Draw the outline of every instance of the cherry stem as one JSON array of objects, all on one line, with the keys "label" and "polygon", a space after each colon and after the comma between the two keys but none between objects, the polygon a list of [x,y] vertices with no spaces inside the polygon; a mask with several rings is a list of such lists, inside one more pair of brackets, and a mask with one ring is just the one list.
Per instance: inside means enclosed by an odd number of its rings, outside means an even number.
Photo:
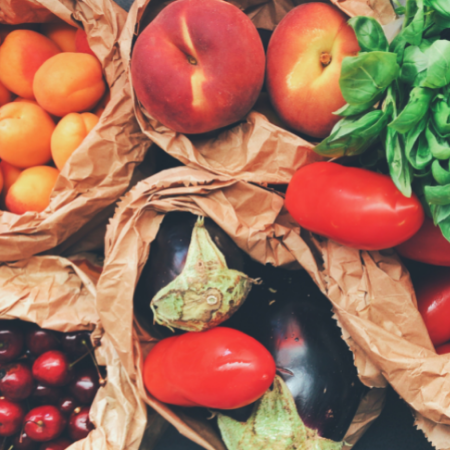
[{"label": "cherry stem", "polygon": [[40,427],[43,427],[44,426],[44,422],[41,420],[40,420],[37,422],[31,421],[33,420],[29,420],[25,422],[25,424],[28,423],[32,423]]},{"label": "cherry stem", "polygon": [[[98,364],[94,355],[90,352],[88,353],[90,354],[96,369],[99,379],[99,384],[103,386],[104,385],[106,380],[102,377]],[[81,343],[87,347],[87,344],[85,340],[84,339]]]},{"label": "cherry stem", "polygon": [[[92,349],[88,349],[88,352],[84,354],[79,358],[70,364],[69,367],[71,368],[76,364],[83,359],[89,354],[90,354],[94,351],[93,347]],[[83,339],[82,343],[86,345],[87,348],[87,345]]]}]

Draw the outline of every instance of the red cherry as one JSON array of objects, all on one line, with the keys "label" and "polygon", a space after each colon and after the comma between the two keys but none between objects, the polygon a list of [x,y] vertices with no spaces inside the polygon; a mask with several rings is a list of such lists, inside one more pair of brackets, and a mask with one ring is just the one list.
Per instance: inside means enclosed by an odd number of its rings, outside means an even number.
[{"label": "red cherry", "polygon": [[39,442],[46,442],[57,438],[62,432],[66,424],[66,421],[60,411],[55,406],[45,405],[33,409],[27,413],[24,419],[24,431],[32,440]]},{"label": "red cherry", "polygon": [[46,330],[39,327],[34,327],[28,331],[25,336],[26,347],[30,350],[31,354],[38,356],[48,351],[52,350],[56,350],[60,345],[56,333],[50,330]]},{"label": "red cherry", "polygon": [[36,450],[38,446],[38,443],[37,443],[28,437],[28,435],[24,432],[23,431],[21,435],[19,434],[15,436],[12,440],[12,442],[13,450]]},{"label": "red cherry", "polygon": [[50,386],[63,386],[69,382],[72,374],[68,358],[63,352],[55,350],[51,350],[39,356],[34,363],[32,368],[32,372],[35,379],[43,384]]},{"label": "red cherry", "polygon": [[19,432],[21,428],[25,412],[21,405],[17,403],[11,402],[5,399],[0,399],[0,436],[11,436]]},{"label": "red cherry", "polygon": [[11,363],[0,368],[0,392],[7,400],[14,401],[20,401],[25,399],[31,395],[34,387],[34,380],[30,369],[26,364],[18,362],[19,363]]},{"label": "red cherry", "polygon": [[39,447],[39,450],[64,450],[71,445],[72,442],[69,440],[64,438],[60,438],[55,440],[44,443]]},{"label": "red cherry", "polygon": [[37,383],[31,396],[31,400],[36,403],[40,405],[44,405],[48,404],[53,405],[57,405],[63,393],[62,389],[58,387],[51,386],[46,386],[40,383]]},{"label": "red cherry", "polygon": [[70,355],[72,357],[78,358],[84,355],[93,348],[90,338],[91,332],[89,331],[78,331],[74,332],[64,333],[62,337],[62,343],[63,351]]},{"label": "red cherry", "polygon": [[91,404],[99,388],[99,376],[96,370],[93,368],[88,367],[77,370],[75,375],[69,386],[69,390],[73,396],[77,399],[79,403],[84,404]]},{"label": "red cherry", "polygon": [[79,402],[75,400],[75,398],[71,396],[68,395],[63,397],[58,401],[56,405],[61,412],[65,415],[70,415],[79,404]]},{"label": "red cherry", "polygon": [[89,407],[80,407],[76,408],[70,417],[68,425],[68,433],[71,439],[75,441],[85,438],[89,433],[89,432],[95,428],[91,422],[89,418]]},{"label": "red cherry", "polygon": [[0,363],[6,363],[10,362],[19,356],[22,352],[24,344],[24,334],[19,328],[16,322],[4,320],[0,321]]}]

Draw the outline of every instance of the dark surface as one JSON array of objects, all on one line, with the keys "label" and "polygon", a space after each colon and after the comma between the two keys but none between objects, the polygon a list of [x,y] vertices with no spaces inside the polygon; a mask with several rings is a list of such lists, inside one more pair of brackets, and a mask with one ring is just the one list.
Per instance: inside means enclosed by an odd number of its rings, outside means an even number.
[{"label": "dark surface", "polygon": [[[398,396],[392,389],[388,389],[385,409],[379,417],[353,448],[353,450],[432,450],[433,448],[428,442],[421,432],[416,429],[413,425],[413,417],[408,407]],[[186,439],[174,427],[170,426],[156,445],[154,450],[199,450],[203,448]]]}]

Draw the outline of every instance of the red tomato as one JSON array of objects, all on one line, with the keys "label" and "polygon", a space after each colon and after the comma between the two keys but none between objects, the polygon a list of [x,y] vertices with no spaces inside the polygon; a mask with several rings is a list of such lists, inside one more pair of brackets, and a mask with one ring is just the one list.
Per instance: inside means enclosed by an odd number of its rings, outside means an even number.
[{"label": "red tomato", "polygon": [[422,226],[417,233],[405,242],[396,247],[398,253],[404,257],[417,261],[423,262],[428,264],[444,266],[450,266],[450,242],[443,236],[439,227],[434,225],[433,221],[427,217]]},{"label": "red tomato", "polygon": [[144,385],[151,394],[162,402],[184,406],[200,406],[217,409],[232,409],[247,405],[261,397],[274,381],[276,367],[274,360],[266,348],[253,338],[239,331],[224,327],[217,327],[203,332],[189,332],[182,335],[163,339],[155,345],[146,358],[144,365]]},{"label": "red tomato", "polygon": [[416,288],[416,294],[418,303],[418,307],[427,328],[431,340],[435,347],[445,343],[450,340],[450,269],[440,269],[436,273],[422,281]]},{"label": "red tomato", "polygon": [[304,228],[334,240],[342,244],[364,250],[378,250],[395,246],[408,239],[417,232],[424,220],[424,212],[419,200],[414,194],[409,198],[402,195],[389,176],[383,175],[363,169],[343,166],[329,162],[318,162],[303,167],[296,172],[288,186],[285,202],[286,208],[295,220]]},{"label": "red tomato", "polygon": [[435,349],[437,354],[441,355],[444,354],[450,353],[450,343],[446,343],[436,347]]}]

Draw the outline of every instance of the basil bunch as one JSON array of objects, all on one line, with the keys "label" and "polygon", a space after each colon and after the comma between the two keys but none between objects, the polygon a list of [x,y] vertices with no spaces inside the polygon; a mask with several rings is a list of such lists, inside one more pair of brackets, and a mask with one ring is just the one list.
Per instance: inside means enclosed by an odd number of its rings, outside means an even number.
[{"label": "basil bunch", "polygon": [[413,189],[421,199],[427,212],[440,227],[444,236],[450,241],[450,42],[441,38],[442,31],[450,28],[450,0],[409,0],[404,8],[405,18],[402,30],[389,45],[382,29],[376,20],[368,17],[355,17],[349,20],[358,40],[361,50],[357,57],[348,57],[343,60],[340,81],[340,87],[347,104],[334,114],[344,117],[335,126],[330,135],[314,148],[317,153],[330,157],[337,157],[361,154],[371,146],[381,141],[391,177],[398,188],[405,196],[410,197]]}]

